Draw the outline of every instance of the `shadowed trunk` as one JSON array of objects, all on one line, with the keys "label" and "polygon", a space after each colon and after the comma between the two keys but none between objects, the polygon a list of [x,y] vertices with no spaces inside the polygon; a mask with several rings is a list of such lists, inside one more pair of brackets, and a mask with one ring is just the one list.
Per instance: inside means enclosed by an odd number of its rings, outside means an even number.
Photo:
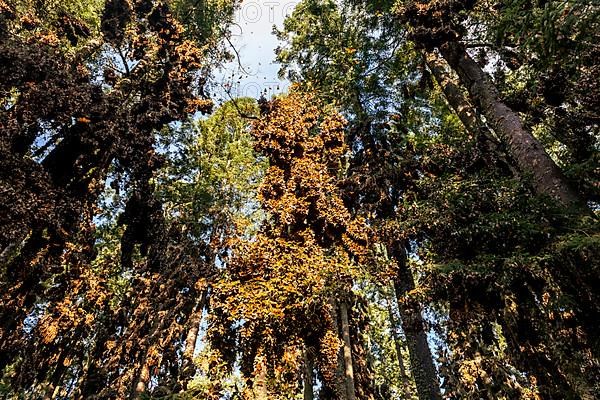
[{"label": "shadowed trunk", "polygon": [[345,378],[347,398],[349,400],[356,400],[353,366],[352,361],[352,349],[350,337],[350,331],[348,315],[348,307],[346,302],[341,302],[340,305],[341,322],[342,326],[343,350],[345,373]]},{"label": "shadowed trunk", "polygon": [[404,365],[404,361],[402,353],[402,344],[399,336],[397,331],[398,323],[394,314],[394,311],[392,306],[391,299],[386,299],[390,321],[392,328],[392,334],[395,346],[395,350],[397,355],[399,366],[401,378],[403,382],[406,382],[407,380],[406,370]]},{"label": "shadowed trunk", "polygon": [[[486,125],[479,118],[476,110],[462,89],[451,75],[447,69],[448,65],[439,55],[433,52],[429,52],[424,54],[427,66],[431,72],[435,80],[442,90],[449,105],[462,123],[469,132],[474,135],[487,153],[485,161],[490,166],[494,164],[516,177],[519,177],[519,173],[513,166],[511,160],[508,160],[503,150],[499,141]],[[496,160],[489,158],[494,155]]]},{"label": "shadowed trunk", "polygon": [[[335,378],[335,387],[330,387],[331,393],[335,393],[336,398],[344,399],[346,391],[345,375],[344,360],[344,355],[343,348],[340,348],[337,354],[337,362]],[[338,302],[333,298],[329,300],[331,306],[331,310],[332,326],[334,332],[339,336],[341,332],[339,321],[339,309]]]},{"label": "shadowed trunk", "polygon": [[402,326],[407,342],[410,358],[412,374],[414,378],[417,390],[419,400],[441,400],[440,387],[436,369],[434,365],[431,351],[427,339],[424,322],[421,312],[421,308],[418,304],[403,302],[404,295],[415,288],[414,280],[406,262],[406,254],[404,249],[399,243],[390,249],[390,256],[398,263],[398,272],[394,285],[399,308]]},{"label": "shadowed trunk", "polygon": [[139,377],[135,386],[134,393],[134,398],[140,398],[146,391],[148,383],[150,379],[150,369],[148,363],[145,361],[140,372]]},{"label": "shadowed trunk", "polygon": [[572,189],[561,171],[545,151],[540,142],[529,132],[524,129],[521,121],[517,114],[506,105],[501,99],[497,89],[489,77],[482,69],[468,54],[462,45],[450,42],[440,47],[441,53],[448,63],[456,72],[467,89],[470,95],[496,133],[505,144],[508,150],[522,172],[531,176],[533,186],[537,193],[547,195],[565,207],[575,207],[582,210],[586,210],[584,203],[576,192]]},{"label": "shadowed trunk", "polygon": [[314,400],[313,379],[313,365],[307,350],[306,348],[303,353],[304,360],[303,377],[304,388],[303,389],[303,400]]},{"label": "shadowed trunk", "polygon": [[268,400],[269,398],[268,390],[267,385],[267,364],[264,356],[258,356],[256,362],[254,380],[252,388],[253,394],[255,400]]}]

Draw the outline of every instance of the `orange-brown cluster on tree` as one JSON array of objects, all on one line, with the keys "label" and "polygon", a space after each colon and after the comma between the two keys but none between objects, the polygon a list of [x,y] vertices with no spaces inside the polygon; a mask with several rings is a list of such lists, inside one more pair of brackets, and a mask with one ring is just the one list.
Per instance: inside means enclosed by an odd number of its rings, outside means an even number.
[{"label": "orange-brown cluster on tree", "polygon": [[[275,379],[288,352],[311,354],[308,361],[299,357],[293,358],[293,372],[300,379],[307,362],[316,367],[325,390],[335,392],[338,384],[339,348],[342,344],[338,331],[337,303],[350,300],[356,262],[367,257],[367,229],[362,221],[351,216],[340,198],[339,178],[347,151],[344,141],[345,120],[333,109],[324,107],[315,96],[296,88],[287,96],[275,99],[269,104],[268,111],[253,127],[256,149],[268,158],[270,165],[260,189],[260,201],[268,215],[261,232],[251,241],[241,240],[234,244],[225,279],[216,285],[212,307],[220,310],[212,320],[213,328],[218,332],[217,326],[230,326],[236,321],[242,321],[239,329],[243,374],[257,385],[256,359],[261,358],[267,375]],[[277,389],[275,393],[282,394],[281,381],[259,390]]]},{"label": "orange-brown cluster on tree", "polygon": [[[8,366],[14,370],[13,387],[66,395],[76,374],[78,396],[127,397],[149,382],[151,369],[174,368],[182,363],[176,349],[200,296],[195,289],[204,269],[196,260],[180,258],[185,241],[167,227],[151,181],[162,161],[155,151],[155,134],[170,122],[183,119],[197,111],[209,112],[211,104],[203,94],[204,49],[182,35],[182,27],[173,17],[166,2],[146,0],[126,1],[108,0],[103,9],[100,31],[91,41],[88,37],[91,28],[77,18],[66,16],[57,4],[44,2],[22,3],[17,10],[0,1],[0,131],[0,244],[3,268],[0,286],[0,370]],[[120,221],[123,231],[120,258],[100,263],[94,261],[96,206],[109,173],[132,197]],[[129,291],[120,299],[110,286],[124,273],[134,274]],[[29,24],[49,18],[44,14],[59,15],[56,24]],[[110,72],[104,81],[95,76],[102,67]],[[31,326],[31,332],[23,335],[23,327]]]}]

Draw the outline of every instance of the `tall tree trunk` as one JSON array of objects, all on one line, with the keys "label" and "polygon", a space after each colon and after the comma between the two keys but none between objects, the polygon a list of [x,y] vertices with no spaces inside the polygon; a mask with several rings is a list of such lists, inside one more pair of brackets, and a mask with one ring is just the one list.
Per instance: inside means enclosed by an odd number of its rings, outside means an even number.
[{"label": "tall tree trunk", "polygon": [[267,383],[267,367],[266,358],[263,356],[258,356],[257,359],[255,369],[253,386],[252,387],[254,400],[268,400],[269,398]]},{"label": "tall tree trunk", "polygon": [[[335,392],[335,398],[345,399],[344,398],[346,391],[344,359],[343,349],[339,349],[337,353],[337,362],[335,378],[335,383],[326,387],[326,392],[333,394]],[[330,298],[329,302],[331,306],[331,311],[332,329],[339,338],[341,331],[339,321],[339,309],[338,302],[334,298]],[[325,397],[329,398],[330,396]]]},{"label": "tall tree trunk", "polygon": [[531,176],[534,189],[540,194],[546,194],[565,207],[576,207],[585,211],[585,205],[576,192],[572,189],[561,171],[545,151],[540,142],[529,132],[524,129],[519,116],[502,101],[497,89],[489,77],[477,63],[470,57],[465,48],[460,44],[453,41],[440,47],[440,52],[449,64],[456,72],[467,89],[472,99],[480,109],[496,133],[505,144],[521,171]]},{"label": "tall tree trunk", "polygon": [[199,307],[191,316],[189,322],[189,330],[186,336],[184,357],[192,361],[197,342],[199,330],[199,327],[202,315],[203,309]]},{"label": "tall tree trunk", "polygon": [[400,373],[402,381],[406,383],[407,379],[406,370],[404,365],[404,361],[402,353],[402,347],[403,347],[398,334],[397,329],[398,326],[392,305],[391,299],[387,297],[386,301],[387,303],[389,316],[392,327],[392,334],[395,346],[395,349],[399,365]]},{"label": "tall tree trunk", "polygon": [[199,330],[202,317],[208,293],[208,289],[203,289],[197,304],[188,321],[188,332],[186,336],[185,346],[184,357],[190,360],[194,359],[193,358],[198,338]]},{"label": "tall tree trunk", "polygon": [[423,318],[421,312],[421,307],[417,304],[407,304],[403,299],[404,295],[415,288],[414,280],[412,274],[408,268],[406,261],[406,253],[401,243],[396,243],[390,250],[390,255],[394,258],[398,265],[398,272],[394,284],[399,307],[402,326],[406,339],[410,357],[412,374],[414,378],[417,390],[419,400],[441,400],[440,387],[436,369],[434,365],[431,351],[428,344]]},{"label": "tall tree trunk", "polygon": [[448,63],[435,52],[426,52],[424,55],[427,66],[431,72],[435,80],[440,87],[448,103],[451,108],[468,131],[477,138],[478,142],[482,144],[486,152],[491,156],[495,156],[495,160],[486,158],[486,163],[494,165],[496,160],[502,163],[498,166],[518,178],[519,173],[513,166],[511,160],[508,160],[503,150],[499,141],[486,125],[481,121],[476,110],[463,90],[451,75],[447,69]]},{"label": "tall tree trunk", "polygon": [[342,330],[344,362],[345,368],[345,376],[347,400],[355,400],[356,396],[352,358],[352,349],[350,337],[350,329],[348,315],[348,307],[346,302],[342,301],[340,304],[340,309]]},{"label": "tall tree trunk", "polygon": [[203,313],[205,306],[208,293],[208,289],[204,288],[195,307],[190,316],[187,324],[188,330],[185,341],[185,346],[180,377],[179,376],[180,382],[185,389],[191,378],[194,375],[195,371],[193,359],[198,340],[199,331]]},{"label": "tall tree trunk", "polygon": [[314,400],[313,381],[313,365],[308,352],[308,349],[305,348],[303,355],[304,359],[303,378],[304,387],[303,390],[303,400]]}]

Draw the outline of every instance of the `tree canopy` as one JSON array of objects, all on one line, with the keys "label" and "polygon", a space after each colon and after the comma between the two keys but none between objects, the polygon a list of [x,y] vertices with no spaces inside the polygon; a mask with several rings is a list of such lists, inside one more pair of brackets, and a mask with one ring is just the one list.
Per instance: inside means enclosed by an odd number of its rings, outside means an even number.
[{"label": "tree canopy", "polygon": [[332,399],[348,400],[421,399],[594,399],[600,397],[600,165],[600,5],[583,1],[394,0],[301,0],[274,33],[281,43],[275,52],[281,77],[292,82],[287,92],[270,98],[232,97],[221,105],[212,104],[210,80],[224,64],[240,56],[229,39],[239,3],[225,0],[112,0],[74,1],[0,0],[0,397],[10,399]]}]

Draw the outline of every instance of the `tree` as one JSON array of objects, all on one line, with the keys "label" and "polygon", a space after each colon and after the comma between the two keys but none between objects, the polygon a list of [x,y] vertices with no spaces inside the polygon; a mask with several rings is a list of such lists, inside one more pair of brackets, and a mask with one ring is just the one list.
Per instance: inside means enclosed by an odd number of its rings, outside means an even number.
[{"label": "tree", "polygon": [[[306,1],[300,4],[285,24],[285,31],[279,32],[280,38],[289,37],[288,44],[280,49],[279,58],[290,71],[290,77],[304,80],[309,87],[315,87],[325,99],[335,98],[335,103],[340,105],[351,121],[346,137],[356,150],[352,155],[344,196],[349,207],[373,220],[372,227],[386,248],[389,256],[394,262],[396,273],[394,280],[401,310],[400,315],[410,354],[412,372],[420,399],[440,398],[438,379],[431,353],[428,347],[421,305],[403,302],[404,295],[415,288],[414,279],[406,264],[406,243],[399,239],[400,233],[386,227],[386,220],[396,218],[394,208],[400,200],[405,179],[397,173],[398,165],[393,165],[395,156],[402,164],[406,158],[399,155],[404,149],[402,143],[394,143],[394,139],[400,139],[401,132],[390,132],[392,114],[401,110],[394,109],[394,101],[412,102],[394,91],[393,87],[406,85],[405,80],[412,62],[410,46],[406,42],[398,44],[396,40],[399,33],[383,14],[371,15],[366,7],[342,3],[339,7],[331,2]],[[339,50],[346,46],[346,51]]]},{"label": "tree", "polygon": [[465,30],[460,24],[462,17],[459,13],[471,10],[474,2],[455,2],[438,2],[428,3],[410,2],[400,6],[399,10],[402,20],[411,26],[411,37],[417,44],[429,51],[438,48],[446,60],[459,76],[474,102],[478,106],[488,122],[505,144],[508,150],[522,172],[531,176],[533,186],[539,194],[548,195],[564,207],[586,208],[580,196],[574,191],[562,172],[532,133],[524,129],[522,122],[518,115],[501,100],[497,89],[483,69],[474,61],[460,42]]},{"label": "tree", "polygon": [[[580,281],[580,273],[595,281],[588,262],[581,272],[566,278],[566,270],[539,264],[535,257],[554,257],[553,241],[559,242],[565,225],[574,223],[561,220],[546,202],[525,200],[529,195],[527,173],[519,163],[511,164],[515,154],[505,142],[496,140],[499,128],[483,118],[472,95],[463,89],[444,62],[431,49],[461,37],[462,5],[458,3],[421,5],[412,3],[398,11],[410,13],[409,34],[419,48],[426,48],[426,59],[413,52],[413,59],[426,62],[416,75],[399,82],[398,96],[406,103],[426,107],[431,116],[414,120],[418,112],[404,106],[376,116],[381,125],[374,124],[357,102],[338,100],[357,127],[348,133],[349,142],[357,141],[346,202],[381,223],[386,213],[394,212],[381,231],[383,237],[406,238],[405,247],[417,252],[424,264],[417,272],[423,282],[433,278],[434,286],[425,285],[412,293],[413,301],[447,311],[449,319],[441,327],[449,333],[445,344],[464,357],[448,363],[459,367],[449,373],[442,362],[446,392],[461,397],[478,394],[477,386],[499,396],[502,390],[508,390],[515,369],[502,370],[503,365],[537,374],[539,386],[524,381],[518,392],[529,397],[539,391],[556,396],[589,395],[591,387],[569,372],[566,380],[555,360],[563,359],[557,346],[545,353],[549,363],[532,356],[523,357],[515,352],[502,359],[483,348],[501,348],[503,339],[509,340],[508,349],[537,348],[538,343],[553,342],[565,332],[546,316],[556,304],[534,305],[530,299],[551,291],[563,300],[576,299],[577,324],[588,332],[578,339],[564,339],[576,347],[571,340],[585,342],[594,336],[593,324],[586,322],[594,307],[589,304],[591,288],[575,293],[571,280]],[[325,98],[342,86],[347,95],[363,77],[359,71],[371,71],[377,82],[385,82],[393,64],[371,64],[373,69],[362,67],[372,56],[344,33],[353,31],[351,12],[341,18],[333,11],[312,14],[319,6],[308,1],[286,25],[292,41],[279,55],[288,68],[299,70],[297,75],[323,91]],[[520,298],[519,317],[499,321],[500,328],[477,317],[481,310],[498,310],[510,298]],[[366,3],[369,25],[380,14],[382,23],[390,24],[385,13],[391,3]],[[495,387],[475,378],[455,379],[463,372],[474,370],[488,370]],[[527,272],[516,274],[514,268],[500,260],[510,247],[510,242],[518,247],[511,254]],[[457,292],[438,281],[450,271],[463,282]],[[349,43],[356,51],[346,58],[335,56],[335,49]],[[502,196],[510,198],[518,216],[502,212]],[[347,70],[348,59],[356,59],[352,77],[347,80],[341,72]],[[504,300],[482,301],[475,293],[487,291],[492,298]],[[387,32],[403,33],[401,28],[387,31],[385,26],[377,30],[384,39]],[[322,39],[344,38],[334,46],[326,46]],[[485,190],[499,191],[495,196],[477,195],[475,190]],[[487,286],[499,279],[502,275],[502,289]],[[504,338],[504,332],[522,332],[517,336]],[[355,90],[362,96],[369,92],[365,86]],[[490,227],[489,223],[504,225],[506,230]],[[441,222],[448,215],[457,215],[457,219]],[[464,337],[466,342],[453,342],[453,337]],[[548,272],[553,278],[536,279]],[[441,98],[435,85],[439,85],[445,98]],[[590,367],[594,361],[577,361]],[[351,9],[352,5],[342,4],[339,9]],[[433,87],[429,83],[429,71],[434,78]],[[529,282],[525,289],[515,282]],[[446,289],[429,291],[436,285]],[[593,348],[593,340],[582,347]],[[357,14],[366,12],[359,4]],[[459,294],[465,291],[471,293],[466,298]],[[544,231],[552,240],[542,239]],[[586,225],[585,232],[596,229]],[[450,247],[454,237],[459,241]],[[494,345],[494,334],[500,338]],[[313,38],[312,31],[321,33]],[[470,12],[473,18],[481,14]],[[457,113],[452,115],[447,105]],[[417,215],[412,213],[423,206]],[[488,246],[497,242],[502,246]]]},{"label": "tree", "polygon": [[284,42],[278,52],[284,74],[296,83],[288,94],[271,100],[233,99],[212,112],[206,89],[212,67],[227,59],[228,28],[236,3],[220,1],[156,0],[58,1],[0,0],[0,277],[0,396],[34,398],[128,398],[481,399],[591,399],[599,397],[600,241],[597,216],[598,177],[598,6],[579,2],[399,1],[358,2],[303,0],[277,33]]},{"label": "tree", "polygon": [[[141,0],[133,2],[119,0],[93,3],[16,2],[10,6],[1,2],[0,56],[2,60],[0,90],[3,107],[0,123],[2,130],[2,208],[0,242],[3,266],[0,344],[3,373],[10,375],[10,389],[32,396],[133,396],[147,385],[154,367],[172,368],[176,365],[175,338],[183,332],[179,314],[187,318],[193,308],[181,291],[176,297],[174,292],[190,286],[188,272],[175,281],[178,269],[172,267],[184,255],[167,243],[180,240],[168,227],[154,193],[153,177],[162,160],[155,149],[155,134],[169,123],[180,120],[197,111],[208,112],[211,104],[202,93],[205,64],[200,46],[204,44],[183,37],[184,27],[171,15],[168,3]],[[96,261],[94,221],[97,202],[107,180],[128,192],[119,222],[122,227],[118,258]],[[115,279],[132,274],[123,294],[113,292]],[[179,271],[199,270],[195,261],[179,263]],[[170,343],[159,351],[159,343]]]},{"label": "tree", "polygon": [[332,110],[324,109],[314,96],[296,90],[284,97],[262,105],[264,116],[253,127],[256,149],[267,156],[270,165],[260,190],[260,201],[268,217],[258,235],[250,241],[240,241],[232,248],[232,257],[214,295],[211,335],[214,348],[223,352],[222,336],[234,326],[239,342],[242,374],[252,382],[248,390],[257,398],[298,394],[297,382],[304,374],[302,365],[306,360],[316,367],[321,385],[320,398],[354,398],[361,389],[353,372],[354,364],[349,323],[348,302],[352,299],[351,290],[353,258],[366,256],[366,232],[362,229],[361,221],[352,218],[341,202],[337,185],[337,176],[345,149],[343,141],[344,120]]}]

